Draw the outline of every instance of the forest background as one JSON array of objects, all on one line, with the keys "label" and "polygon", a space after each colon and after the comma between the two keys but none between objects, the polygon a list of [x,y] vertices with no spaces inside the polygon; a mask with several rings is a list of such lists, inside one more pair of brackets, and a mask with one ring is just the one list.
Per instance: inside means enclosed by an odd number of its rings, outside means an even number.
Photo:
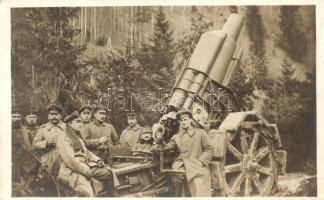
[{"label": "forest background", "polygon": [[[288,152],[288,171],[303,171],[316,175],[316,48],[315,6],[166,6],[162,7],[136,6],[131,7],[27,8],[11,8],[11,42],[12,104],[23,109],[36,108],[40,113],[39,123],[46,122],[46,107],[50,102],[59,101],[68,113],[84,104],[94,104],[99,96],[106,93],[109,87],[111,96],[137,94],[136,101],[143,97],[159,98],[159,88],[163,89],[164,93],[170,93],[178,72],[183,68],[190,57],[202,33],[209,30],[221,29],[231,12],[245,15],[245,23],[238,43],[244,50],[243,57],[230,83],[230,87],[236,94],[245,110],[256,109],[270,122],[278,125],[283,145]],[[117,112],[111,111],[108,119],[114,126],[118,133],[127,126],[125,112]],[[159,119],[158,111],[153,114],[142,113],[140,123],[151,125]]]}]

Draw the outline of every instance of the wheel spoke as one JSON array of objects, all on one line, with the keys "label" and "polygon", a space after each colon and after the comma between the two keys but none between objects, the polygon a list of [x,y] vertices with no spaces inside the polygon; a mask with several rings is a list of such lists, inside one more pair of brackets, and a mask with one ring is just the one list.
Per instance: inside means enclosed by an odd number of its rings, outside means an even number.
[{"label": "wheel spoke", "polygon": [[256,131],[255,130],[253,137],[249,151],[250,153],[254,153],[256,150],[257,145],[260,133]]},{"label": "wheel spoke", "polygon": [[263,147],[261,148],[257,151],[256,156],[257,161],[260,161],[261,160],[270,152],[268,147]]},{"label": "wheel spoke", "polygon": [[260,194],[262,195],[263,191],[262,186],[262,184],[259,179],[258,176],[254,176],[253,178],[253,182],[255,186],[259,193]]},{"label": "wheel spoke", "polygon": [[244,176],[242,172],[241,172],[236,179],[233,184],[233,185],[231,189],[231,191],[235,193],[240,191],[240,187],[244,180]]},{"label": "wheel spoke", "polygon": [[248,175],[245,180],[244,194],[245,196],[249,196],[252,191],[251,183],[251,179]]},{"label": "wheel spoke", "polygon": [[248,152],[248,144],[246,138],[246,132],[242,130],[240,136],[240,140],[241,148],[244,154],[247,154]]},{"label": "wheel spoke", "polygon": [[237,159],[241,161],[243,157],[242,153],[234,147],[231,143],[227,142],[227,148]]},{"label": "wheel spoke", "polygon": [[233,164],[225,166],[225,173],[229,173],[236,172],[241,170],[241,164],[243,163],[239,162],[241,163]]},{"label": "wheel spoke", "polygon": [[272,173],[272,169],[271,168],[267,168],[259,165],[257,168],[257,171],[263,174],[265,174],[270,176],[274,173]]}]

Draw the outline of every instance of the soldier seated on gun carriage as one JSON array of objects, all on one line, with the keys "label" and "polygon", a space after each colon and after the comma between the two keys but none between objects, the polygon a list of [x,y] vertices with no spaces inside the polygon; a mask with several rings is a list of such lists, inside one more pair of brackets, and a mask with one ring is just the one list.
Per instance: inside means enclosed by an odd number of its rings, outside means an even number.
[{"label": "soldier seated on gun carriage", "polygon": [[111,170],[106,167],[102,159],[101,159],[91,152],[86,148],[85,143],[80,133],[81,128],[83,124],[82,123],[78,113],[76,111],[64,119],[64,121],[67,125],[65,134],[60,137],[57,146],[61,163],[60,169],[58,177],[61,181],[66,183],[75,191],[79,193],[83,196],[92,196],[107,195],[111,196],[113,194],[107,192],[111,192],[113,188],[112,175]]},{"label": "soldier seated on gun carriage", "polygon": [[132,149],[132,154],[133,156],[137,156],[152,157],[153,155],[152,150],[154,139],[152,135],[152,130],[150,126],[144,126],[141,130],[140,137],[139,141],[136,144]]}]

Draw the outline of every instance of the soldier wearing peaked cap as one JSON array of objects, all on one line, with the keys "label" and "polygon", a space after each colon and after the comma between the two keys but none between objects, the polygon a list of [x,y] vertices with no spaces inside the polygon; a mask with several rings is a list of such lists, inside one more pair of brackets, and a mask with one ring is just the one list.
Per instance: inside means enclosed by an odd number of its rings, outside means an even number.
[{"label": "soldier wearing peaked cap", "polygon": [[[178,134],[174,135],[166,146],[165,148],[170,149],[177,148],[180,152],[179,156],[175,159],[172,165],[172,169],[179,170],[185,170],[185,175],[190,194],[193,197],[211,196],[211,177],[208,164],[212,158],[213,152],[213,147],[210,143],[209,138],[207,134],[204,130],[195,128],[192,124],[192,115],[190,111],[186,110],[180,110],[177,114],[177,118],[179,119],[181,128]],[[178,183],[181,178],[176,176],[173,180]],[[183,184],[182,185],[182,189],[185,188]]]},{"label": "soldier wearing peaked cap", "polygon": [[[98,157],[86,148],[85,143],[80,133],[83,124],[79,115],[77,111],[75,111],[63,120],[67,125],[66,132],[59,139],[57,148],[61,159],[61,164],[59,174],[60,179],[67,182],[69,186],[78,192],[85,196],[97,196],[101,194],[104,190],[104,188],[113,188],[112,178],[112,174],[110,170],[104,166],[103,160]],[[105,183],[107,184],[112,184],[105,187]]]},{"label": "soldier wearing peaked cap", "polygon": [[88,124],[91,120],[91,111],[92,109],[90,105],[86,105],[82,106],[79,110],[79,113],[82,121],[83,123],[84,124]]},{"label": "soldier wearing peaked cap", "polygon": [[56,149],[57,142],[59,137],[65,132],[66,126],[62,119],[63,112],[63,108],[57,104],[50,104],[47,108],[48,114],[48,118],[49,122],[41,126],[38,131],[33,141],[33,148],[38,151],[41,155],[41,161],[51,170],[56,173],[59,167],[59,162],[58,155]]}]

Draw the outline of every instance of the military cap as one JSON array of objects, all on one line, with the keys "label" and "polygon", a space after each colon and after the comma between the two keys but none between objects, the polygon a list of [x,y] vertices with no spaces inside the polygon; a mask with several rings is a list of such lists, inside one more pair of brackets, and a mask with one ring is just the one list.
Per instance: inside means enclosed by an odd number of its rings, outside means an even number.
[{"label": "military cap", "polygon": [[179,118],[183,115],[189,115],[190,118],[192,118],[192,114],[191,111],[183,109],[182,109],[178,111],[177,116],[176,114],[177,119],[181,119]]},{"label": "military cap", "polygon": [[93,108],[93,113],[95,113],[99,110],[103,110],[107,111],[105,109],[100,107],[101,106],[97,106]]},{"label": "military cap", "polygon": [[53,104],[50,104],[47,108],[48,113],[50,111],[57,111],[62,113],[64,110],[61,106],[55,103],[51,103]]},{"label": "military cap", "polygon": [[152,128],[149,126],[144,126],[142,129],[142,133],[152,133]]},{"label": "military cap", "polygon": [[89,105],[84,105],[79,109],[79,113],[81,113],[85,110],[88,109],[90,112],[92,109],[93,108]]},{"label": "military cap", "polygon": [[127,116],[132,117],[136,117],[136,112],[132,111],[130,111],[126,113]]},{"label": "military cap", "polygon": [[15,106],[13,107],[12,108],[12,114],[21,114],[21,109]]},{"label": "military cap", "polygon": [[30,110],[27,110],[24,112],[24,116],[33,115],[37,115],[38,113],[39,112],[35,109],[28,109]]},{"label": "military cap", "polygon": [[63,122],[68,123],[78,118],[80,118],[79,113],[76,111],[75,111],[72,113],[63,120],[65,121]]}]

